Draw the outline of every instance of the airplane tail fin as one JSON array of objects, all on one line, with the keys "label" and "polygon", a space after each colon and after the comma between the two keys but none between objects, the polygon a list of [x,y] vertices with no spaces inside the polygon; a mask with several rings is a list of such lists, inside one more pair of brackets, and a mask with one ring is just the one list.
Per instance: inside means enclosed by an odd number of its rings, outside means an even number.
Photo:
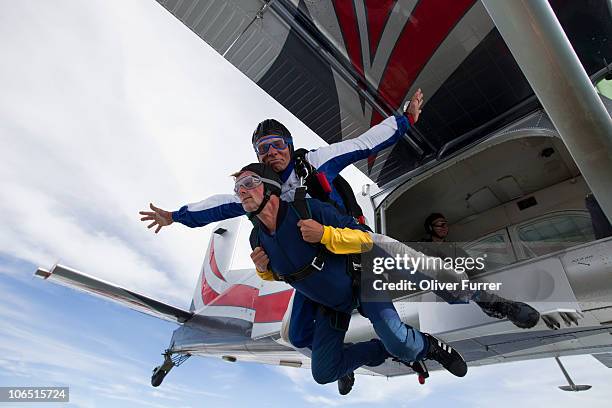
[{"label": "airplane tail fin", "polygon": [[110,300],[137,311],[159,318],[181,324],[190,319],[193,315],[192,313],[140,294],[111,283],[93,277],[62,265],[55,265],[50,271],[40,268],[35,272],[35,276],[51,281],[55,283],[92,294],[105,299]]},{"label": "airplane tail fin", "polygon": [[282,282],[264,282],[254,273],[254,267],[246,268],[234,268],[233,260],[235,254],[239,253],[242,248],[238,248],[238,240],[246,244],[246,235],[250,230],[250,223],[245,222],[241,225],[241,219],[232,219],[219,224],[211,237],[210,242],[195,289],[190,311],[200,316],[218,317],[227,322],[239,322],[246,325],[245,334],[255,339],[268,336],[274,333],[278,333],[293,290]]},{"label": "airplane tail fin", "polygon": [[210,241],[198,279],[195,288],[190,308],[190,312],[194,312],[209,304],[220,294],[224,292],[232,286],[228,279],[228,273],[230,269],[235,251],[240,229],[241,221],[240,217],[226,220],[219,223],[211,236]]}]

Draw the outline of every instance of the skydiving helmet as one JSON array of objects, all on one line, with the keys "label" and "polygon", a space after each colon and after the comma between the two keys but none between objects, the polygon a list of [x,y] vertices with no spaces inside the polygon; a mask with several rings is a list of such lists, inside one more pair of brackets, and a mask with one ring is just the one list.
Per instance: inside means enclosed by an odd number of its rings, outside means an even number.
[{"label": "skydiving helmet", "polygon": [[[278,121],[274,119],[266,119],[258,124],[252,136],[252,143],[255,148],[256,146],[256,142],[260,139],[265,137],[276,136],[280,137],[289,145],[291,156],[293,153],[293,140],[290,132],[283,124]],[[256,151],[257,153],[259,154],[261,153]]]}]

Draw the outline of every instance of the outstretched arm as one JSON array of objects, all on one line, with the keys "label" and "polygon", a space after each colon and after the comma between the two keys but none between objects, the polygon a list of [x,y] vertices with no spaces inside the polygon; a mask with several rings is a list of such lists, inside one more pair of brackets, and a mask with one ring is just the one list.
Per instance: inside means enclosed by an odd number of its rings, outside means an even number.
[{"label": "outstretched arm", "polygon": [[177,222],[192,228],[204,226],[211,223],[243,215],[246,214],[236,195],[224,194],[226,195],[214,195],[200,202],[186,205],[182,207],[177,211],[171,212],[160,209],[150,204],[151,211],[141,211],[140,214],[145,216],[140,220],[145,221],[154,221],[147,227],[150,228],[157,226],[156,233],[164,226]]},{"label": "outstretched arm", "polygon": [[172,212],[172,216],[173,220],[189,227],[199,227],[207,225],[211,223],[243,215],[245,212],[238,198],[232,194],[218,194],[199,202],[189,204],[182,207],[177,211]]},{"label": "outstretched arm", "polygon": [[358,137],[350,139],[319,148],[307,154],[307,160],[321,172],[325,173],[329,180],[333,180],[339,172],[347,166],[378,152],[398,142],[412,124],[416,123],[419,117],[423,103],[423,93],[418,89],[405,109],[405,115],[389,117],[373,127]]}]

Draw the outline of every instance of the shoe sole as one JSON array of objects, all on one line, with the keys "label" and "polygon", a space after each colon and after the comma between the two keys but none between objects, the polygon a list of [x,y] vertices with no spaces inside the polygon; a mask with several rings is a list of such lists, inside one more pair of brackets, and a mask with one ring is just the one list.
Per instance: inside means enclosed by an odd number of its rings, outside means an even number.
[{"label": "shoe sole", "polygon": [[537,325],[540,319],[540,313],[534,309],[533,311],[529,312],[528,317],[529,315],[529,319],[526,321],[519,321],[511,320],[512,323],[516,326],[523,329],[527,329],[532,328]]},{"label": "shoe sole", "polygon": [[447,368],[445,367],[450,373],[458,377],[464,377],[467,373],[468,367],[467,369],[467,364],[464,362],[456,362],[456,363]]}]

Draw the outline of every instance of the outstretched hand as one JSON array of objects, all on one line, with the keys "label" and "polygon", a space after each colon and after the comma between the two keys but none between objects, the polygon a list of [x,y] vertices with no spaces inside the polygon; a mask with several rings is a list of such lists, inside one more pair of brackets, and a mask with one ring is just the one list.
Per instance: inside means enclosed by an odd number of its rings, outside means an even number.
[{"label": "outstretched hand", "polygon": [[148,225],[147,228],[151,228],[157,226],[155,233],[159,232],[163,226],[167,226],[173,223],[172,213],[156,207],[150,202],[150,209],[153,211],[140,211],[139,214],[145,216],[141,218],[141,221],[154,221]]},{"label": "outstretched hand", "polygon": [[421,108],[423,104],[423,100],[424,96],[420,88],[419,88],[411,98],[410,101],[405,104],[404,108],[404,112],[408,115],[410,115],[415,123],[418,121],[419,116],[421,112]]}]

